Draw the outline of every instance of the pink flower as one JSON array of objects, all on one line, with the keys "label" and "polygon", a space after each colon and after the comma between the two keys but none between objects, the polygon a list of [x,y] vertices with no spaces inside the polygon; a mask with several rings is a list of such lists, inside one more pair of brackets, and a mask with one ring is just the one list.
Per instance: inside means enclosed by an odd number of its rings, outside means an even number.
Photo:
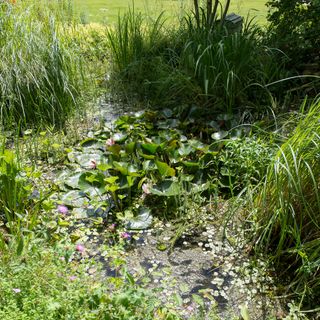
[{"label": "pink flower", "polygon": [[76,251],[81,252],[79,253],[83,253],[85,251],[85,247],[81,244],[77,244],[76,247]]},{"label": "pink flower", "polygon": [[21,289],[19,288],[13,288],[12,290],[14,291],[12,292],[19,293],[21,292]]},{"label": "pink flower", "polygon": [[122,234],[121,232],[121,236],[120,234],[121,238],[122,238],[126,240],[130,240],[131,239],[131,235],[129,233],[125,232],[123,232]]},{"label": "pink flower", "polygon": [[64,205],[58,205],[57,208],[59,213],[66,215],[68,212],[68,208]]},{"label": "pink flower", "polygon": [[92,159],[91,158],[89,165],[90,168],[92,169],[96,169],[97,165],[97,164],[96,160]]},{"label": "pink flower", "polygon": [[110,232],[114,232],[116,228],[116,224],[112,223],[114,224],[111,224],[108,228],[108,229]]},{"label": "pink flower", "polygon": [[115,140],[112,138],[110,138],[106,140],[106,145],[109,147],[115,144]]},{"label": "pink flower", "polygon": [[194,309],[194,307],[190,305],[186,307],[187,311],[192,312]]},{"label": "pink flower", "polygon": [[70,282],[71,281],[75,281],[77,278],[77,276],[73,275],[69,277]]},{"label": "pink flower", "polygon": [[150,185],[145,183],[142,185],[142,189],[145,194],[151,194]]}]

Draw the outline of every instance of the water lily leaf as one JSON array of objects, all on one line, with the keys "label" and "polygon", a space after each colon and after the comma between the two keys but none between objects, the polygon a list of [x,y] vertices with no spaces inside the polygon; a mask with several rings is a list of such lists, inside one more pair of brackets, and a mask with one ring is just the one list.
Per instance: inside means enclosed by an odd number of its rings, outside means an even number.
[{"label": "water lily leaf", "polygon": [[161,184],[156,185],[151,188],[150,189],[150,193],[155,195],[162,196],[166,196],[168,197],[173,196],[177,196],[180,194],[181,190],[181,188],[178,182],[175,182],[171,180],[165,180],[160,183]]},{"label": "water lily leaf", "polygon": [[87,204],[88,200],[86,196],[85,198],[79,191],[75,190],[71,190],[70,192],[64,193],[60,196],[61,203],[62,203],[67,206],[76,207],[81,207]]},{"label": "water lily leaf", "polygon": [[145,207],[141,207],[139,211],[137,216],[134,217],[127,221],[126,228],[132,230],[142,230],[147,229],[151,226],[153,219],[152,215],[151,214],[151,210]]},{"label": "water lily leaf", "polygon": [[93,160],[97,162],[101,161],[103,156],[104,155],[100,152],[90,153],[74,152],[70,152],[69,154],[68,152],[68,158],[70,162],[74,162],[78,163],[81,167],[88,169],[92,168],[92,162]]},{"label": "water lily leaf", "polygon": [[124,162],[118,162],[114,161],[113,163],[114,169],[118,171],[123,175],[128,176],[128,175],[133,176],[140,176],[139,169],[134,166]]},{"label": "water lily leaf", "polygon": [[81,141],[80,144],[83,147],[88,147],[94,145],[98,140],[95,138],[90,138],[92,137],[88,138],[87,138]]},{"label": "water lily leaf", "polygon": [[153,155],[156,153],[159,147],[159,145],[154,143],[144,143],[146,144],[141,144],[142,149],[147,152]]},{"label": "water lily leaf", "polygon": [[177,128],[179,126],[180,122],[179,120],[175,119],[167,119],[163,121],[158,121],[157,126],[159,127],[157,128],[164,129],[168,129]]},{"label": "water lily leaf", "polygon": [[75,189],[79,189],[79,179],[82,174],[82,172],[78,172],[70,175],[65,179],[64,180],[64,184],[70,188]]},{"label": "water lily leaf", "polygon": [[178,150],[179,155],[183,157],[188,156],[191,152],[195,151],[194,150],[191,146],[183,144]]},{"label": "water lily leaf", "polygon": [[167,118],[168,118],[172,117],[173,113],[171,109],[166,108],[162,110],[162,114]]},{"label": "water lily leaf", "polygon": [[120,132],[121,133],[117,133],[113,135],[113,139],[115,142],[122,143],[127,139],[128,135],[124,133]]},{"label": "water lily leaf", "polygon": [[175,173],[175,169],[171,168],[167,163],[159,161],[155,161],[157,167],[161,175],[165,177],[170,176],[175,176],[176,172]]},{"label": "water lily leaf", "polygon": [[219,140],[223,139],[228,136],[228,131],[222,131],[224,130],[217,132],[216,132],[211,135],[211,137],[215,140]]}]

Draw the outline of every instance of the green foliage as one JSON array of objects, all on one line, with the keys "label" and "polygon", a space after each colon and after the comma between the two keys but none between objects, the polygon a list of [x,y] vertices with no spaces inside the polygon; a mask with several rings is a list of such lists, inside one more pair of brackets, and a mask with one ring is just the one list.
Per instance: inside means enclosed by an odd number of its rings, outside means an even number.
[{"label": "green foliage", "polygon": [[24,4],[20,3],[14,6],[2,1],[0,7],[0,53],[2,58],[0,64],[0,75],[1,79],[0,94],[1,124],[6,128],[14,126],[38,125],[42,123],[48,123],[62,127],[69,114],[74,110],[81,85],[81,60],[76,50],[71,49],[70,40],[65,29],[56,18],[52,10],[48,10],[43,6],[28,3]]},{"label": "green foliage", "polygon": [[27,168],[23,171],[19,165],[17,159],[17,157],[13,151],[5,149],[1,146],[0,161],[0,221],[6,224],[6,228],[11,232],[20,234],[21,228],[32,229],[36,222],[39,205],[41,202],[37,195],[33,193],[34,189],[29,179],[32,173],[31,168]]},{"label": "green foliage", "polygon": [[[157,319],[156,314],[163,315],[162,319],[178,319],[174,317],[170,317],[170,313],[162,310],[156,305],[156,301],[152,293],[137,287],[132,278],[125,284],[123,280],[118,279],[118,288],[113,285],[111,279],[102,281],[89,276],[86,271],[90,265],[91,261],[75,262],[69,262],[65,260],[67,246],[62,245],[55,248],[48,249],[44,248],[32,247],[27,254],[18,258],[11,258],[8,262],[4,256],[0,256],[0,317],[4,320],[15,319],[19,320],[26,319],[31,320],[46,319],[50,320],[63,319],[85,320],[94,319],[130,319],[134,320],[143,319]],[[78,255],[74,251],[73,256]]]},{"label": "green foliage", "polygon": [[284,267],[291,281],[289,288],[310,306],[314,306],[315,301],[319,301],[320,288],[319,267],[320,256],[319,252],[320,242],[320,221],[319,217],[320,205],[319,179],[320,173],[319,159],[320,149],[320,101],[315,101],[309,110],[305,118],[301,120],[291,137],[282,145],[269,167],[267,177],[253,203],[258,221],[258,228],[256,238],[258,250],[268,253],[272,252],[273,259],[280,273]]},{"label": "green foliage", "polygon": [[293,62],[297,64],[312,62],[319,56],[320,47],[319,32],[320,1],[318,0],[305,1],[301,0],[269,0],[267,4],[269,8],[269,12],[268,19],[270,23],[268,34],[272,42],[282,49],[285,53],[289,55]]},{"label": "green foliage", "polygon": [[162,15],[156,20],[148,20],[140,14],[129,12],[126,16],[120,17],[115,30],[111,29],[109,35],[112,75],[111,80],[119,80],[114,83],[115,92],[122,96],[126,94],[137,97],[142,100],[148,99],[154,106],[168,106],[173,107],[179,104],[196,104],[208,107],[217,112],[226,109],[230,113],[247,106],[249,100],[251,105],[255,103],[260,106],[269,98],[266,91],[261,89],[265,84],[281,78],[284,57],[278,51],[265,47],[261,40],[259,28],[248,22],[241,32],[231,32],[221,23],[214,19],[208,26],[206,13],[199,24],[193,15],[189,15],[180,24],[167,32],[163,30]]},{"label": "green foliage", "polygon": [[188,211],[189,199],[201,206],[213,193],[229,197],[237,193],[249,185],[258,183],[263,177],[271,155],[274,149],[261,141],[250,138],[240,139],[243,132],[240,128],[228,131],[217,131],[212,122],[202,123],[208,139],[204,142],[189,133],[187,137],[181,133],[190,126],[191,119],[178,120],[169,109],[161,113],[147,111],[133,116],[125,115],[115,121],[113,132],[98,130],[94,137],[80,142],[81,148],[68,154],[69,161],[74,162],[74,168],[80,167],[76,172],[67,170],[61,174],[59,185],[64,194],[60,199],[63,204],[77,208],[88,202],[92,205],[96,203],[95,210],[109,208],[117,213],[117,218],[124,221],[130,227],[135,226],[134,229],[146,228],[152,223],[152,215],[160,215],[168,218],[172,216],[184,216]]},{"label": "green foliage", "polygon": [[232,193],[237,193],[241,191],[246,187],[250,185],[257,185],[263,180],[267,171],[267,168],[271,161],[276,149],[273,145],[262,141],[257,137],[249,137],[241,139],[232,139],[226,142],[225,146],[219,155],[219,161],[221,162],[220,173],[220,183],[230,189]]}]

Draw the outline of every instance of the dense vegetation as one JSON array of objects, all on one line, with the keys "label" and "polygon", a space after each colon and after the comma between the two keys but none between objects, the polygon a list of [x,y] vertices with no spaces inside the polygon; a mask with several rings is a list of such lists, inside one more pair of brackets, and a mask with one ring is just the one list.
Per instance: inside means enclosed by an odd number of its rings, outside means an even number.
[{"label": "dense vegetation", "polygon": [[[219,201],[226,203],[226,210],[216,223],[235,224],[245,232],[247,251],[257,257],[263,255],[274,270],[279,285],[276,294],[287,295],[297,300],[297,307],[293,307],[296,317],[316,316],[320,298],[319,249],[320,233],[319,157],[320,153],[319,52],[319,1],[269,1],[269,24],[266,31],[249,19],[235,26],[228,16],[229,0],[223,5],[218,1],[194,1],[194,11],[187,11],[178,25],[168,25],[162,14],[156,20],[132,9],[118,19],[114,26],[81,26],[74,22],[68,3],[59,1],[49,6],[33,2],[0,2],[0,101],[1,113],[0,178],[0,319],[184,319],[179,308],[164,306],[154,293],[141,287],[126,269],[123,250],[130,247],[132,235],[127,231],[149,229],[155,221],[174,221],[178,241],[184,225],[198,226],[197,212],[204,211]],[[112,95],[112,101],[129,104],[145,111],[119,117],[110,127],[97,117],[90,104],[100,92]],[[82,240],[98,234],[103,235],[102,250],[117,274],[103,279],[99,263],[88,254]],[[203,301],[195,297],[199,310],[193,319],[205,319]],[[85,123],[78,115],[89,118],[89,136],[84,139]],[[54,167],[64,168],[58,178],[52,174]],[[250,319],[245,308],[240,311],[244,320]]]}]

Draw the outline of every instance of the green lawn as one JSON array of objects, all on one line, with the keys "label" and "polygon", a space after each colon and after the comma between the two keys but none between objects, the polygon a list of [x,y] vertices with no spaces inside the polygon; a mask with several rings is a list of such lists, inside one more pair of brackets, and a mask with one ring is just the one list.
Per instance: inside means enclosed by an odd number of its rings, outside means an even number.
[{"label": "green lawn", "polygon": [[[84,22],[100,22],[105,21],[108,23],[112,23],[116,21],[119,12],[123,12],[133,5],[131,0],[74,0],[74,7],[76,14],[80,14]],[[154,14],[158,14],[162,11],[166,11],[169,17],[178,17],[183,8],[187,8],[194,1],[188,0],[134,0],[135,11],[142,11]],[[253,15],[257,16],[259,22],[264,22],[267,10],[265,6],[266,0],[233,0],[231,5],[230,12],[237,12],[245,16],[250,11],[252,16]]]}]

